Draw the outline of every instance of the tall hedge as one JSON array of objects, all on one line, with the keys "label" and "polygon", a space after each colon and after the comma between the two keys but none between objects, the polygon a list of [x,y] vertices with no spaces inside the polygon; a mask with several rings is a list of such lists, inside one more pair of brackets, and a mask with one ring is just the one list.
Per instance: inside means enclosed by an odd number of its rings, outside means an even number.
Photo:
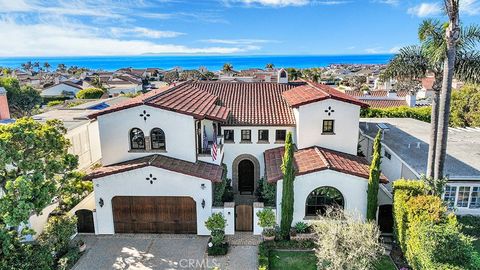
[{"label": "tall hedge", "polygon": [[376,118],[411,118],[426,122],[430,122],[431,118],[431,108],[427,106],[423,107],[417,107],[413,108],[404,106],[400,107],[388,108],[367,108],[361,110],[361,117]]},{"label": "tall hedge", "polygon": [[406,258],[409,264],[414,270],[447,269],[480,269],[480,258],[474,249],[470,238],[461,233],[459,225],[456,218],[453,214],[447,212],[447,208],[439,196],[425,195],[425,184],[417,180],[399,180],[394,183],[394,209],[395,235]]},{"label": "tall hedge", "polygon": [[381,131],[379,130],[376,136],[374,141],[373,152],[373,156],[370,168],[369,178],[368,182],[367,201],[367,220],[371,221],[376,219],[377,206],[378,202],[378,194],[381,171],[380,167],[381,161]]},{"label": "tall hedge", "polygon": [[294,148],[292,138],[292,133],[288,132],[286,137],[285,146],[285,151],[282,164],[283,180],[282,200],[281,205],[281,218],[280,233],[282,238],[287,239],[289,235],[290,230],[293,219],[294,193],[294,180],[295,176],[294,159]]}]

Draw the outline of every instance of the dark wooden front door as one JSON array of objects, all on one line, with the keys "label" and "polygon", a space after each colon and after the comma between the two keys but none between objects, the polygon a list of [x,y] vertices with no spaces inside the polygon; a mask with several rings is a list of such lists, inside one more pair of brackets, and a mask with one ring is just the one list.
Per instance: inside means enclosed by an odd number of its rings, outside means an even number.
[{"label": "dark wooden front door", "polygon": [[235,212],[236,216],[235,227],[236,231],[253,231],[253,209],[252,205],[237,205],[236,208]]},{"label": "dark wooden front door", "polygon": [[254,165],[252,161],[248,160],[243,160],[239,163],[238,168],[238,179],[239,181],[238,186],[240,194],[253,194],[254,188]]},{"label": "dark wooden front door", "polygon": [[93,212],[89,210],[82,209],[75,212],[75,214],[77,218],[77,231],[80,233],[94,233],[94,227]]},{"label": "dark wooden front door", "polygon": [[112,198],[112,205],[115,233],[196,233],[196,203],[191,197],[158,197],[140,196],[132,197],[120,196]]}]

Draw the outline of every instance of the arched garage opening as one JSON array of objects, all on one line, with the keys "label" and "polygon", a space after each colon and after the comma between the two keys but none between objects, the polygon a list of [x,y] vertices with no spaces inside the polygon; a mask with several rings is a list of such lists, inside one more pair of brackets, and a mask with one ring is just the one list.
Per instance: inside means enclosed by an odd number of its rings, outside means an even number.
[{"label": "arched garage opening", "polygon": [[75,212],[75,214],[77,218],[77,229],[78,233],[94,233],[94,225],[93,212],[90,210],[84,209],[80,209]]}]

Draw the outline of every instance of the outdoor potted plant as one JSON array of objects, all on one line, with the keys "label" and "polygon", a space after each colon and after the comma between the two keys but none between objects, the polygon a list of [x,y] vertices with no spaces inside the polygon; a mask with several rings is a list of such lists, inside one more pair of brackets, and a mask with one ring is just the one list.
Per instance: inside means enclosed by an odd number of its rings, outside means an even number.
[{"label": "outdoor potted plant", "polygon": [[313,233],[311,227],[309,224],[299,221],[301,222],[297,222],[291,230],[290,233],[290,238],[293,240],[299,241],[306,240],[314,239],[314,231]]},{"label": "outdoor potted plant", "polygon": [[87,246],[86,247],[86,243],[82,240],[81,239],[77,242],[77,246],[78,248],[80,253],[85,251]]},{"label": "outdoor potted plant", "polygon": [[269,208],[264,208],[264,209],[260,211],[256,214],[259,219],[258,224],[262,229],[263,229],[262,234],[264,241],[271,241],[275,239],[275,218],[275,214],[273,210]]},{"label": "outdoor potted plant", "polygon": [[209,229],[211,233],[211,237],[208,243],[207,251],[208,255],[214,256],[217,255],[225,255],[228,251],[228,244],[225,240],[225,234],[226,220],[222,213],[214,213],[208,219],[205,223],[205,226]]}]

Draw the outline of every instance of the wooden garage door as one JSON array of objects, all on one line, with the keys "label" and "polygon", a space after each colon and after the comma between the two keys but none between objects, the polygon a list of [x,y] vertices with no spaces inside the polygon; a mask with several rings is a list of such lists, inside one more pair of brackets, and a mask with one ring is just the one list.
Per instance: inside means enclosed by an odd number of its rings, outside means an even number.
[{"label": "wooden garage door", "polygon": [[188,197],[133,197],[119,196],[112,199],[113,216],[115,232],[120,233],[196,233],[196,203],[192,198]]}]

